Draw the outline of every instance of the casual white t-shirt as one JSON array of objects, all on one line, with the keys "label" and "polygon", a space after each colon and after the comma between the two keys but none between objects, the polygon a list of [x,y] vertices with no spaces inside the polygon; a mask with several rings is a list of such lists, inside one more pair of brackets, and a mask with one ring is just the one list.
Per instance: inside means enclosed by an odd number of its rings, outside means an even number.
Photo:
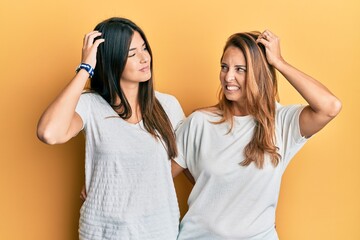
[{"label": "casual white t-shirt", "polygon": [[196,182],[188,200],[189,209],[180,224],[180,231],[178,239],[214,240],[237,239],[256,240],[254,239],[273,240],[278,239],[275,227],[275,212],[278,200],[281,180],[284,171],[290,160],[306,142],[306,138],[301,136],[299,126],[299,115],[304,106],[294,105],[284,107],[277,103],[276,118],[276,145],[281,156],[281,160],[278,166],[274,167],[271,163],[267,154],[265,158],[265,164],[263,169],[258,169],[253,163],[248,166],[240,166],[244,158],[243,150],[252,138],[255,127],[255,121],[252,116],[234,117],[234,129],[229,133],[229,123],[215,124],[211,122],[218,122],[221,118],[212,113],[201,111],[197,111],[190,115],[176,131],[179,155],[176,162],[184,168],[188,168]]},{"label": "casual white t-shirt", "polygon": [[[105,239],[118,240],[142,240],[146,239],[155,240],[175,240],[178,234],[179,212],[178,204],[171,174],[171,167],[166,150],[162,142],[156,139],[145,130],[142,121],[137,124],[131,124],[122,119],[102,97],[96,93],[83,93],[80,98],[76,111],[81,117],[84,124],[83,128],[86,138],[86,153],[85,168],[87,197],[80,211],[79,235],[81,240],[101,240]],[[182,109],[175,97],[169,95],[156,92],[156,97],[160,102],[168,116],[174,129],[184,117]]]}]

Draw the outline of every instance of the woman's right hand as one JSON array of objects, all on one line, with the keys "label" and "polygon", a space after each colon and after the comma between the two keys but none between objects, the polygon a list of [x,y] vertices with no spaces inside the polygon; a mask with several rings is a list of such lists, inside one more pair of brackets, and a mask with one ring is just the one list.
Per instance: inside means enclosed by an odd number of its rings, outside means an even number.
[{"label": "woman's right hand", "polygon": [[[88,79],[89,75],[83,71],[76,74],[70,82],[61,92],[56,98],[46,109],[39,120],[37,128],[37,135],[40,140],[48,144],[58,144],[66,142],[73,137],[77,135],[83,126],[83,122],[80,116],[75,111],[78,102]],[[95,38],[101,36],[101,33],[97,31],[93,31],[85,35],[83,42],[82,57],[82,62],[91,65],[91,67],[95,68],[96,62],[96,57],[98,46],[106,40],[100,38],[94,41]]]},{"label": "woman's right hand", "polygon": [[94,41],[94,39],[100,36],[101,36],[101,32],[97,31],[93,31],[88,33],[84,36],[83,42],[82,55],[82,63],[86,63],[90,65],[91,65],[91,67],[95,68],[96,62],[96,56],[98,47],[101,43],[105,41],[105,39],[101,38],[98,39]]}]

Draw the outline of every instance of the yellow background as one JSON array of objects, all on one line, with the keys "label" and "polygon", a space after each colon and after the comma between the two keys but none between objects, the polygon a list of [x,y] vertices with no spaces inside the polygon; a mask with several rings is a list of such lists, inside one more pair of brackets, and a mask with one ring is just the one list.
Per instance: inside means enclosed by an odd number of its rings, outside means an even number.
[{"label": "yellow background", "polygon": [[[339,116],[322,131],[312,138],[290,164],[284,176],[277,212],[277,229],[282,240],[327,239],[360,240],[360,150],[359,125],[360,81],[359,77],[360,59],[360,4],[358,0],[329,1],[299,0],[262,0],[254,1],[236,0],[220,1],[198,0],[164,1],[155,0],[69,1],[22,0],[18,1],[2,0],[0,4],[0,112],[0,239],[9,240],[59,240],[76,239],[80,204],[79,193],[84,180],[84,141],[82,135],[63,145],[49,146],[37,140],[35,132],[38,118],[44,109],[74,75],[74,70],[80,61],[83,35],[104,19],[113,16],[123,16],[131,19],[143,28],[149,39],[154,55],[156,90],[175,95],[181,103],[187,115],[197,107],[215,104],[218,87],[219,60],[226,38],[233,32],[270,29],[281,38],[283,56],[292,64],[320,80],[342,100],[343,109]],[[280,78],[280,96],[282,104],[305,103],[284,79]],[[182,175],[176,181],[182,215],[186,210],[186,199],[191,187]]]}]

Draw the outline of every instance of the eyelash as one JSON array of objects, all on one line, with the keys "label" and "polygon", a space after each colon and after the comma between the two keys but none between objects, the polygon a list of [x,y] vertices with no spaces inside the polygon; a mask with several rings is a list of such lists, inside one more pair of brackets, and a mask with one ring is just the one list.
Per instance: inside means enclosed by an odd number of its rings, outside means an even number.
[{"label": "eyelash", "polygon": [[228,70],[228,67],[223,65],[221,65],[221,70],[223,71]]},{"label": "eyelash", "polygon": [[[137,54],[135,53],[133,54],[128,56],[129,58],[132,57],[133,57]],[[143,49],[143,51],[148,51],[148,48],[145,46]]]},{"label": "eyelash", "polygon": [[[237,67],[236,70],[236,72],[240,72],[241,73],[246,72],[246,68],[241,67]],[[222,72],[223,71],[228,71],[229,68],[227,66],[223,65],[221,67]]]},{"label": "eyelash", "polygon": [[246,72],[246,69],[241,67],[240,67],[235,70],[238,72]]}]

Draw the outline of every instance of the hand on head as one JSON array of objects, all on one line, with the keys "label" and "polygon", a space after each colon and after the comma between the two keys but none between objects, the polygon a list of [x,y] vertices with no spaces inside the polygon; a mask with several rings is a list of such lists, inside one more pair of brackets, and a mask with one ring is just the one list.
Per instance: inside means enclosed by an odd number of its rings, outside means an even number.
[{"label": "hand on head", "polygon": [[281,55],[280,46],[280,40],[275,34],[268,30],[264,30],[259,36],[257,40],[257,42],[263,44],[266,50],[266,57],[268,62],[276,68],[276,66],[279,62],[283,61],[283,59]]},{"label": "hand on head", "polygon": [[93,31],[88,33],[84,36],[83,42],[82,55],[82,61],[80,62],[90,64],[92,68],[95,68],[96,62],[96,55],[98,47],[101,43],[105,41],[105,39],[101,38],[98,39],[94,41],[94,39],[100,36],[101,36],[101,32],[97,31]]}]

